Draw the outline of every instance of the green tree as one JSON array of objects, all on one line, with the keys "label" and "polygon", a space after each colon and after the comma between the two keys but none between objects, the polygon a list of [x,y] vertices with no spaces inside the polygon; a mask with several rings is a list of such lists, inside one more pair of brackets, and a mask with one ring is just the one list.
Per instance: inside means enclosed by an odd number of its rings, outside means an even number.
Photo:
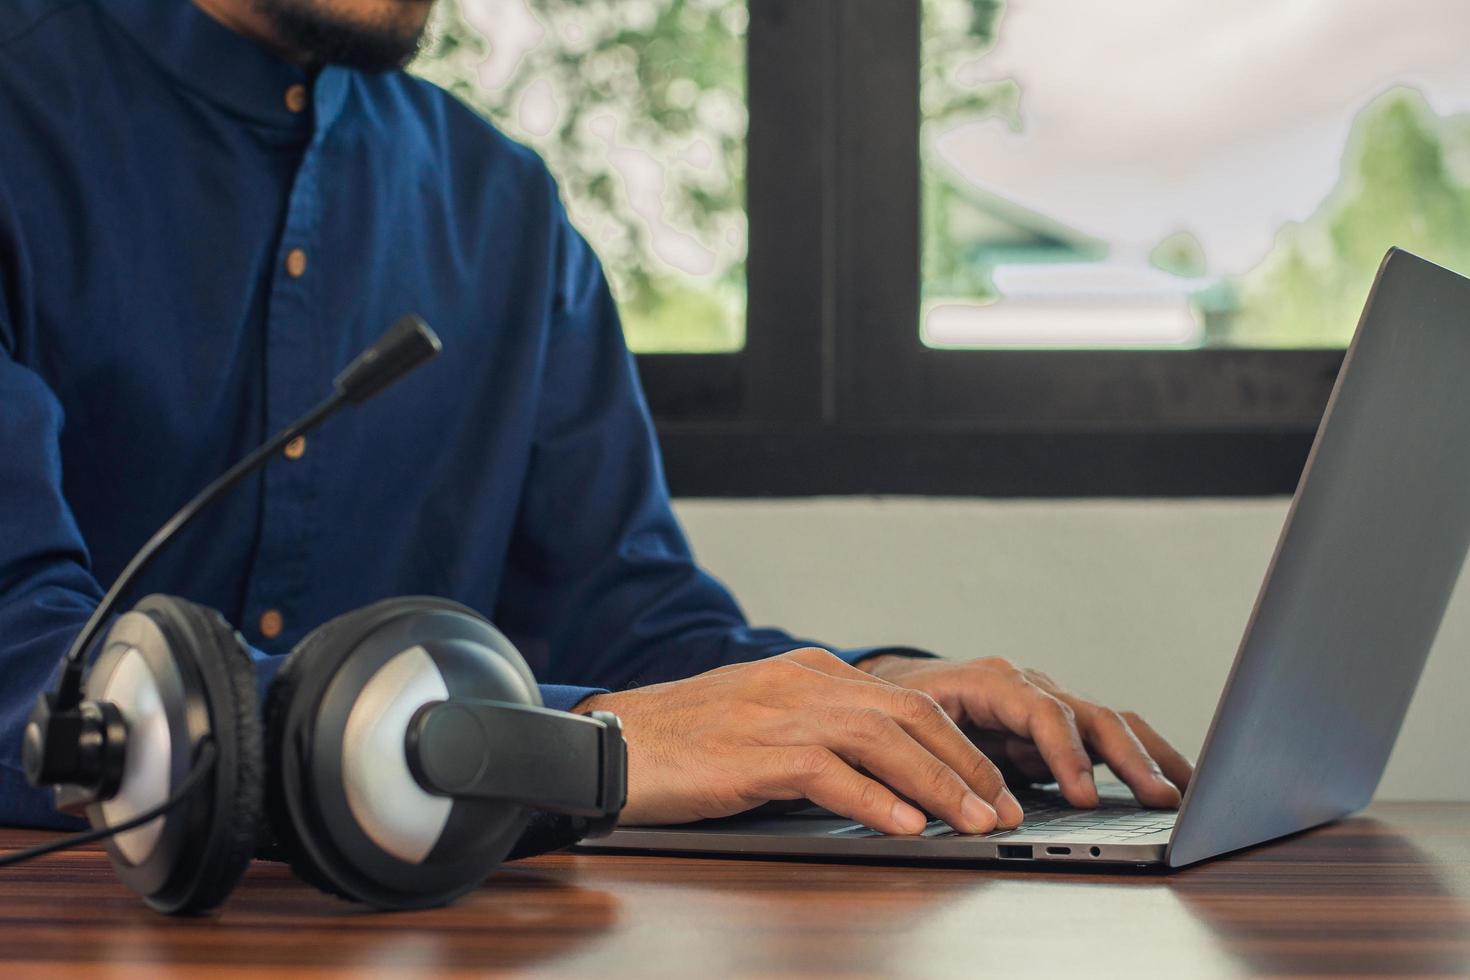
[{"label": "green tree", "polygon": [[[740,347],[744,329],[745,141],[744,46],[748,18],[746,0],[530,0],[531,9],[545,30],[545,40],[524,56],[506,83],[492,88],[479,83],[479,70],[495,42],[476,31],[464,17],[460,0],[440,0],[430,41],[413,68],[482,112],[503,131],[540,152],[558,178],[573,218],[601,255],[622,306],[630,345],[639,350],[726,350]],[[1007,96],[1003,86],[964,84],[961,69],[989,47],[1002,6],[1000,0],[924,0],[925,30],[923,93],[925,117],[936,121],[990,111]],[[613,143],[647,154],[663,168],[661,218],[717,255],[715,276],[701,280],[680,273],[657,255],[648,222],[640,215],[609,152]],[[537,88],[557,104],[559,115],[549,133],[529,132],[519,119],[522,102]],[[689,160],[691,146],[703,147],[705,159]]]},{"label": "green tree", "polygon": [[1398,245],[1456,270],[1470,270],[1470,187],[1449,164],[1448,148],[1470,145],[1470,122],[1460,116],[1439,118],[1416,89],[1396,88],[1375,99],[1358,114],[1344,156],[1340,178],[1332,191],[1307,220],[1283,227],[1270,254],[1236,284],[1239,308],[1219,322],[1223,325],[1210,342],[1243,346],[1276,347],[1340,346],[1350,339],[1375,271],[1389,246]]},{"label": "green tree", "polygon": [[1001,0],[924,0],[921,72],[923,124],[922,135],[922,281],[925,293],[948,297],[965,296],[979,301],[996,297],[988,266],[979,263],[956,243],[965,237],[958,223],[964,211],[958,177],[940,164],[934,143],[948,127],[988,116],[1004,117],[1013,129],[1021,127],[1018,111],[1019,87],[1012,81],[968,81],[965,77],[978,59],[992,48],[1005,7]]}]

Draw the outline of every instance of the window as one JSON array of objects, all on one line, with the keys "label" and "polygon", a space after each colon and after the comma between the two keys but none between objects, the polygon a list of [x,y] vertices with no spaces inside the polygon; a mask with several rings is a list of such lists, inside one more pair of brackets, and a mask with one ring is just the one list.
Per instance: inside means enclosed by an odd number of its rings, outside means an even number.
[{"label": "window", "polygon": [[[1470,19],[1448,0],[1417,0],[1390,13],[1364,0],[1332,4],[1134,0],[1105,5],[1023,0],[459,0],[495,43],[475,39],[447,6],[439,39],[420,71],[445,81],[547,156],[619,289],[675,494],[1168,495],[1286,493],[1293,489],[1373,271],[1389,243],[1403,245],[1453,267],[1470,267],[1470,76],[1454,48]],[[657,234],[685,235],[715,261],[682,265]]]}]

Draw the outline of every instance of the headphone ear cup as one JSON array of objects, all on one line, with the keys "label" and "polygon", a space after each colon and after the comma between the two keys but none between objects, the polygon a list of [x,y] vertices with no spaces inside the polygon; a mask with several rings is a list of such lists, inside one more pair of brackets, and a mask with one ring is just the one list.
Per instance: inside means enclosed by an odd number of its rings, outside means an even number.
[{"label": "headphone ear cup", "polygon": [[519,805],[493,801],[465,801],[426,793],[408,771],[405,743],[411,715],[424,704],[457,695],[539,704],[539,692],[527,666],[507,640],[477,613],[456,603],[426,596],[390,599],[336,618],[304,638],[281,668],[268,694],[266,715],[269,810],[273,829],[296,873],[326,892],[386,909],[417,908],[442,904],[477,886],[503,860],[525,828],[529,812]]},{"label": "headphone ear cup", "polygon": [[[144,713],[130,712],[126,697],[121,707],[130,726],[129,755],[144,755],[166,744],[170,759],[129,758],[118,797],[128,799],[130,779],[146,785],[149,771],[164,774],[163,795],[189,772],[197,745],[206,737],[214,739],[216,752],[213,772],[198,790],[164,817],[153,837],[129,841],[132,830],[107,844],[118,875],[154,908],[172,914],[206,913],[221,904],[242,877],[253,854],[263,803],[261,725],[253,662],[238,635],[216,611],[177,598],[157,595],[145,598],[110,631],[106,650],[87,680],[89,695],[105,695],[110,681],[143,671],[160,680],[146,702],[154,707]],[[109,802],[89,807],[88,816],[95,827],[120,822],[120,814],[109,812]],[[148,744],[145,729],[156,734],[157,744]]]}]

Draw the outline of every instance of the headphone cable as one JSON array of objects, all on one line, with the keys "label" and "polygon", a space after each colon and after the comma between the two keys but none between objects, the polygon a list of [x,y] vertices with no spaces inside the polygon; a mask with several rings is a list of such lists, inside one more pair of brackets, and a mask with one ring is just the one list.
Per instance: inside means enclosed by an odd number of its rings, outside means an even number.
[{"label": "headphone cable", "polygon": [[206,736],[197,748],[196,758],[191,770],[174,793],[160,804],[120,824],[101,827],[0,856],[0,867],[21,863],[39,857],[105,839],[140,827],[164,815],[182,803],[213,768],[216,760],[216,749],[212,736]]}]

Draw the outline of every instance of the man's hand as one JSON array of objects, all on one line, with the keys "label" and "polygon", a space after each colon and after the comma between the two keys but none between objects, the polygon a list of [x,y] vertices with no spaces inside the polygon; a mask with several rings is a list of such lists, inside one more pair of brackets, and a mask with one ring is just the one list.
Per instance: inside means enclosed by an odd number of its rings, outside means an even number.
[{"label": "man's hand", "polygon": [[925,816],[910,801],[963,832],[981,833],[1018,824],[1023,813],[996,768],[958,728],[948,713],[927,694],[883,681],[819,649],[809,648],[753,663],[725,667],[684,680],[586,699],[576,711],[606,710],[619,714],[628,746],[628,802],[621,819],[626,824],[672,823],[732,815],[769,801],[803,798],[888,834],[918,834],[925,826]]},{"label": "man's hand", "polygon": [[999,657],[960,662],[880,655],[861,662],[860,667],[878,677],[930,695],[1010,776],[1011,781],[1044,782],[1054,778],[1071,805],[1087,808],[1099,802],[1092,772],[1094,761],[1104,761],[1146,807],[1176,808],[1193,771],[1191,763],[1136,714],[1116,712],[1063,690],[1045,673],[1018,668]]}]

